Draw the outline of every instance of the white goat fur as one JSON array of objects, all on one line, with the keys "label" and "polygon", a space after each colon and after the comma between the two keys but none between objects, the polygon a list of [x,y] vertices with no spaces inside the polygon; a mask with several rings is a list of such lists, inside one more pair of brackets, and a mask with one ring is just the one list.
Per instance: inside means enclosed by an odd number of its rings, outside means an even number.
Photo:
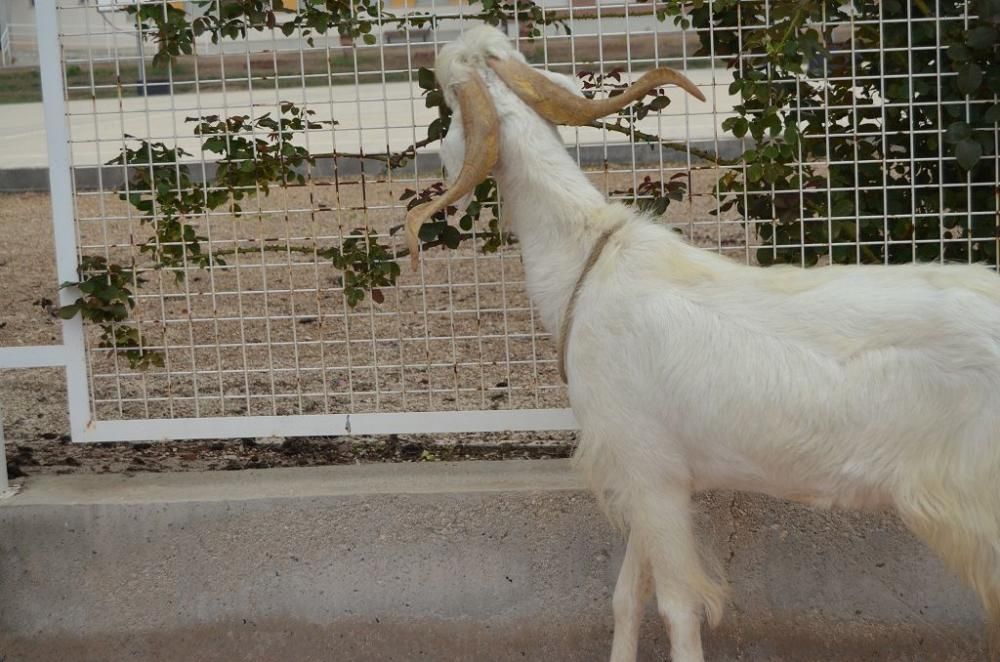
[{"label": "white goat fur", "polygon": [[[556,130],[503,85],[485,62],[487,57],[524,59],[498,30],[483,26],[470,29],[440,52],[435,70],[448,104],[458,112],[452,87],[476,71],[488,85],[500,119],[500,160],[494,173],[504,196],[504,215],[520,240],[528,289],[548,331],[556,334],[580,270],[601,231],[624,221],[589,274],[578,299],[567,355],[570,401],[582,429],[575,461],[612,518],[630,533],[614,600],[615,628],[612,661],[634,661],[643,604],[653,590],[668,628],[674,662],[701,662],[700,624],[703,611],[714,625],[725,603],[725,583],[695,544],[689,495],[698,490],[720,488],[760,492],[815,505],[860,508],[891,507],[976,590],[985,605],[995,637],[1000,611],[1000,278],[984,267],[964,265],[842,266],[802,270],[792,267],[754,268],[691,246],[674,232],[627,207],[607,202],[569,156]],[[452,177],[462,162],[461,120],[456,117],[442,147],[443,162]],[[547,72],[547,76],[579,94],[574,80]]]}]

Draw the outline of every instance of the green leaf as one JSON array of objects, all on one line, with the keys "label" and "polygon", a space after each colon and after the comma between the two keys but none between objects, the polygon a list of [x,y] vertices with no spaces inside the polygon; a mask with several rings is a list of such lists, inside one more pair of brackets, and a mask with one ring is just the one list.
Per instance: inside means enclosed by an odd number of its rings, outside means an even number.
[{"label": "green leaf", "polygon": [[978,50],[988,50],[993,48],[998,43],[998,34],[995,29],[987,25],[981,25],[966,31],[965,35],[968,46]]},{"label": "green leaf", "polygon": [[442,138],[444,134],[444,125],[441,118],[436,118],[428,125],[427,134],[427,139],[433,141]]},{"label": "green leaf", "polygon": [[57,312],[59,318],[66,320],[71,319],[77,315],[80,309],[79,304],[72,304],[66,306],[60,307]]},{"label": "green leaf", "polygon": [[979,143],[983,151],[983,155],[990,156],[993,154],[993,148],[996,135],[992,132],[980,131],[973,134],[973,139]]},{"label": "green leaf", "polygon": [[434,74],[430,69],[424,67],[418,68],[418,84],[421,89],[430,90],[434,89],[436,86],[436,80]]},{"label": "green leaf", "polygon": [[965,139],[958,143],[955,149],[955,157],[960,166],[967,171],[971,170],[975,166],[982,154],[982,147],[977,141],[970,139]]},{"label": "green leaf", "polygon": [[661,110],[667,107],[671,102],[669,97],[665,96],[658,96],[649,103],[649,108],[655,111]]},{"label": "green leaf", "polygon": [[949,125],[944,136],[945,141],[951,144],[956,144],[972,136],[972,128],[965,121],[960,121],[958,122],[954,122]]},{"label": "green leaf", "polygon": [[854,214],[854,204],[853,197],[844,196],[835,198],[831,212],[831,217],[848,217]]},{"label": "green leaf", "polygon": [[993,60],[988,67],[986,71],[986,85],[989,90],[996,90],[1000,89],[1000,60]]},{"label": "green leaf", "polygon": [[442,239],[447,247],[451,249],[457,249],[461,242],[461,235],[458,229],[453,226],[449,225],[442,231]]},{"label": "green leaf", "polygon": [[372,34],[368,33],[363,35],[362,38],[363,42],[367,45],[373,45],[377,43],[377,38]]},{"label": "green leaf", "polygon": [[421,241],[427,242],[432,241],[438,238],[444,230],[447,225],[447,223],[443,221],[436,221],[434,222],[425,222],[420,228],[418,232],[418,236]]},{"label": "green leaf", "polygon": [[959,42],[954,42],[949,47],[947,53],[951,60],[958,63],[964,62],[968,60],[972,57],[972,53],[967,46]]},{"label": "green leaf", "polygon": [[427,95],[425,99],[425,106],[428,108],[440,106],[445,102],[441,91],[433,88]]},{"label": "green leaf", "polygon": [[927,243],[923,243],[917,245],[916,252],[916,259],[920,262],[929,262],[937,260],[940,256],[940,248],[938,244]]},{"label": "green leaf", "polygon": [[983,73],[981,69],[977,64],[971,62],[964,65],[958,72],[957,82],[959,90],[964,94],[970,95],[974,94],[982,82],[983,78]]},{"label": "green leaf", "polygon": [[[364,290],[357,287],[351,287],[344,290],[348,305],[352,308],[356,307],[364,298]],[[351,272],[345,272],[345,275],[353,273]]]}]

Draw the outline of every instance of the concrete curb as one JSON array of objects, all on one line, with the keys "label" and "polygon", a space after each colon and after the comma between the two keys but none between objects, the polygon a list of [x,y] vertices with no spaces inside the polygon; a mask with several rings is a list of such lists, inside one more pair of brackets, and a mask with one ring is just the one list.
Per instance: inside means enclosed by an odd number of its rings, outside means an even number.
[{"label": "concrete curb", "polygon": [[[41,477],[27,480],[20,495],[0,503],[0,659],[10,662],[141,660],[229,661],[242,660],[602,660],[608,656],[611,626],[610,597],[622,547],[564,461],[514,461],[360,466],[211,473]],[[984,660],[981,617],[974,598],[889,516],[823,513],[762,498],[713,494],[699,500],[706,540],[723,562],[732,583],[733,601],[721,627],[705,635],[710,660]],[[665,659],[666,635],[651,611],[643,632],[641,660]]]},{"label": "concrete curb", "polygon": [[[605,146],[587,146],[580,149],[579,158],[584,167],[601,167],[605,164],[624,165],[654,166],[660,163],[683,164],[687,162],[687,153],[667,148],[660,150],[641,144],[636,144],[633,157],[633,148],[630,144],[615,143]],[[317,178],[352,177],[362,174],[377,175],[385,173],[385,164],[379,160],[348,158],[342,159],[320,158],[311,170],[312,176]],[[76,191],[115,191],[125,183],[125,169],[121,166],[105,166],[77,166],[73,172]],[[0,169],[0,192],[44,192],[49,190],[48,167],[43,167]],[[440,160],[437,152],[418,153],[417,158],[408,165],[394,170],[394,174],[401,177],[412,176],[415,171],[427,176],[435,176],[440,170]],[[742,152],[742,142],[730,139],[718,142],[718,152],[723,158],[736,159]],[[202,168],[200,161],[190,162],[193,179],[198,183],[214,177],[215,167],[212,163]],[[713,141],[692,141],[692,147],[715,152],[717,144]],[[570,152],[577,154],[575,148]]]}]

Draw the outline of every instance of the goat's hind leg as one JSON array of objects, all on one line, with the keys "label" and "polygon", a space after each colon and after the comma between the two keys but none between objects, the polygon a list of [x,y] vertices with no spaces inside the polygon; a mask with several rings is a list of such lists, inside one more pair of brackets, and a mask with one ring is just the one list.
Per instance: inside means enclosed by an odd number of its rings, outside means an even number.
[{"label": "goat's hind leg", "polygon": [[720,581],[710,576],[704,569],[695,534],[689,493],[685,489],[667,488],[645,494],[641,502],[633,504],[630,522],[632,534],[639,533],[643,552],[647,556],[659,611],[669,630],[672,662],[703,662],[701,627],[702,613],[706,614],[711,625],[718,623],[725,602],[726,590]]},{"label": "goat's hind leg", "polygon": [[996,490],[997,478],[996,471],[989,468],[980,475],[951,479],[927,473],[913,472],[904,488],[898,490],[894,498],[898,513],[911,530],[941,556],[943,560],[977,592],[982,601],[988,620],[989,660],[1000,662],[1000,493]]},{"label": "goat's hind leg", "polygon": [[651,584],[647,560],[644,554],[643,547],[636,534],[630,533],[625,553],[613,596],[614,630],[611,658],[611,662],[635,662],[637,654],[639,631],[643,616],[644,608],[651,593]]}]

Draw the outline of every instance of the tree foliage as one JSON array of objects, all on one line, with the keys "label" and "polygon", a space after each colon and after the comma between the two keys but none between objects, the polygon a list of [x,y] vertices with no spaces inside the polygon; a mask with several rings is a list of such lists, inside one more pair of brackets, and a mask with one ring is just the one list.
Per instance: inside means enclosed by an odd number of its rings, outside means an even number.
[{"label": "tree foliage", "polygon": [[665,3],[661,16],[698,29],[702,53],[722,56],[734,74],[729,93],[740,95],[735,116],[722,125],[737,138],[749,138],[740,168],[721,176],[717,190],[722,211],[734,209],[751,224],[765,246],[756,252],[759,263],[815,264],[826,254],[833,263],[898,263],[939,259],[997,263],[997,163],[994,154],[1000,110],[996,95],[1000,87],[1000,0],[941,1],[932,10],[927,3],[892,0],[801,0],[794,2],[719,0]]}]

